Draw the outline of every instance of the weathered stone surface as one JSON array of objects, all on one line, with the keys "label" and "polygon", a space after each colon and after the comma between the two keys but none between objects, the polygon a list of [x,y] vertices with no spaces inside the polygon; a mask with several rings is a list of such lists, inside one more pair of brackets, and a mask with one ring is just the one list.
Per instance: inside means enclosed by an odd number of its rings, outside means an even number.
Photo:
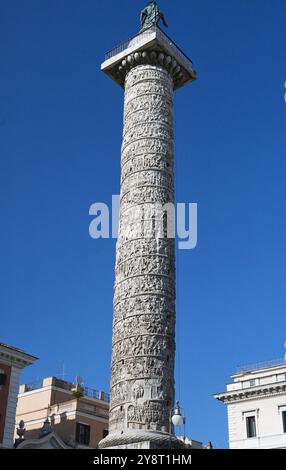
[{"label": "weathered stone surface", "polygon": [[[167,54],[156,50],[149,49],[144,51],[140,51],[130,54],[122,60],[117,69],[117,75],[118,81],[123,80],[131,69],[141,64],[148,64],[164,68],[168,75],[172,77],[172,87],[176,86],[184,77],[185,72],[184,71],[175,58]],[[133,93],[139,95],[145,88],[147,93],[162,88],[164,85],[162,76],[160,79],[160,83],[147,83],[157,78],[156,70],[143,71],[138,68],[138,72],[133,79],[137,84],[142,82],[141,87],[140,85]],[[130,94],[126,103],[127,104],[129,100],[133,98],[134,95]],[[130,85],[132,86],[133,83],[131,78]]]},{"label": "weathered stone surface", "polygon": [[[114,293],[114,309],[111,378],[111,394],[109,439],[127,430],[170,432],[170,414],[174,399],[175,303],[175,260],[173,239],[153,235],[155,221],[162,222],[162,218],[155,210],[156,205],[174,202],[173,146],[173,72],[171,59],[165,68],[159,64],[157,56],[148,57],[155,63],[134,65],[148,59],[141,54],[120,65],[130,70],[126,72],[125,89],[124,124],[122,151],[122,158],[120,224],[116,258],[116,279]],[[160,60],[163,65],[165,58],[162,54]]]},{"label": "weathered stone surface", "polygon": [[112,352],[110,420],[109,435],[98,445],[102,448],[162,448],[179,447],[183,444],[171,433],[170,416],[174,401],[175,303],[175,274],[174,215],[169,207],[174,201],[173,116],[173,91],[196,79],[192,62],[173,41],[154,25],[107,53],[101,69],[118,84],[125,89],[123,137],[121,151],[121,186],[119,236],[117,240]]}]

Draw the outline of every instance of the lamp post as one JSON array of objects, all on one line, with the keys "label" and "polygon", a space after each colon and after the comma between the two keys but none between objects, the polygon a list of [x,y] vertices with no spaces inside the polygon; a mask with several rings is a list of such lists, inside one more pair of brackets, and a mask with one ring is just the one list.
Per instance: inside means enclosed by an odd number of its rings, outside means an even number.
[{"label": "lamp post", "polygon": [[185,443],[186,436],[185,435],[186,419],[185,414],[178,401],[177,400],[175,406],[171,412],[170,421],[170,436],[172,433],[172,425],[175,427],[182,426],[183,424],[184,428],[184,434],[183,438]]}]

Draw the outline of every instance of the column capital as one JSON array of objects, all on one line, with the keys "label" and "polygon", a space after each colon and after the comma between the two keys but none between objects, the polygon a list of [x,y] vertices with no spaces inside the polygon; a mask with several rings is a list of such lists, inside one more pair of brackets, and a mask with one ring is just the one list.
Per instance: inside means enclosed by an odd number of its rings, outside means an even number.
[{"label": "column capital", "polygon": [[193,67],[193,63],[169,37],[157,26],[152,26],[129,40],[122,43],[110,51],[106,53],[105,60],[101,66],[101,70],[103,71],[111,78],[122,87],[124,87],[125,79],[127,72],[132,68],[138,65],[149,64],[163,67],[172,75],[174,82],[174,90],[175,90],[196,79],[196,73]]}]

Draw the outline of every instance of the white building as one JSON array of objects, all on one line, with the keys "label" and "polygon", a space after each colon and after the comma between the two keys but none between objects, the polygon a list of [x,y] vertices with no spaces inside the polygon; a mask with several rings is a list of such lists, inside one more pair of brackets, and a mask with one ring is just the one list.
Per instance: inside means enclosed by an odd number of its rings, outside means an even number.
[{"label": "white building", "polygon": [[0,448],[12,448],[14,443],[14,433],[16,409],[19,386],[19,381],[20,373],[23,368],[33,364],[38,359],[22,350],[0,342]]},{"label": "white building", "polygon": [[227,384],[227,391],[213,396],[227,405],[228,417],[229,445],[230,449],[263,449],[286,448],[286,361],[282,359],[280,360],[248,366],[239,369],[237,373],[231,376],[233,382]]}]

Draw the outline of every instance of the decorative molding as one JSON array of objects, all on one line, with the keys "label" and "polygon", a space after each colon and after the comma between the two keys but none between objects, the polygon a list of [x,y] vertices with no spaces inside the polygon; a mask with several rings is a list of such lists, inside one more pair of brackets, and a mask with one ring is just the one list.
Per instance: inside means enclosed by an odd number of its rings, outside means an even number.
[{"label": "decorative molding", "polygon": [[[123,85],[127,75],[129,71],[140,65],[149,65],[163,68],[170,74],[173,79],[174,85],[175,87],[184,77],[184,73],[182,68],[173,56],[165,54],[164,52],[156,50],[152,50],[148,49],[150,50],[138,51],[130,54],[123,59],[118,67],[117,71],[119,80]],[[148,93],[152,93],[152,87],[150,86],[153,78],[151,74],[148,77],[148,72],[143,75],[141,81],[147,85],[148,85]]]},{"label": "decorative molding", "polygon": [[16,447],[17,451],[19,449],[54,449],[70,449],[71,447],[64,443],[62,439],[54,432],[52,432],[44,437],[36,439],[30,439],[24,440]]},{"label": "decorative molding", "polygon": [[243,401],[257,399],[261,399],[270,396],[282,395],[286,393],[286,382],[281,384],[277,385],[272,384],[268,386],[264,386],[263,388],[259,388],[247,389],[239,391],[226,392],[221,394],[214,395],[214,397],[226,404],[233,403],[240,401]]}]

